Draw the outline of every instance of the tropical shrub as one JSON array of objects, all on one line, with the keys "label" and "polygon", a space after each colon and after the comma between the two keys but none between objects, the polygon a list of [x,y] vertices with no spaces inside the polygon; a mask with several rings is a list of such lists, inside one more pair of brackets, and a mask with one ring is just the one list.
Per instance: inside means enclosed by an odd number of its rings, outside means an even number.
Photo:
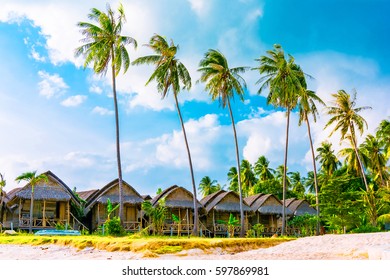
[{"label": "tropical shrub", "polygon": [[123,228],[119,217],[114,217],[111,219],[106,220],[105,224],[105,230],[108,235],[115,236],[119,236],[124,235],[125,231]]},{"label": "tropical shrub", "polygon": [[256,237],[261,237],[263,232],[264,232],[265,226],[265,225],[259,223],[252,226],[253,231],[254,230]]},{"label": "tropical shrub", "polygon": [[298,228],[302,236],[307,236],[314,235],[316,230],[317,221],[317,217],[313,215],[307,214],[305,214],[300,216],[296,216],[288,222],[288,225],[292,227]]}]

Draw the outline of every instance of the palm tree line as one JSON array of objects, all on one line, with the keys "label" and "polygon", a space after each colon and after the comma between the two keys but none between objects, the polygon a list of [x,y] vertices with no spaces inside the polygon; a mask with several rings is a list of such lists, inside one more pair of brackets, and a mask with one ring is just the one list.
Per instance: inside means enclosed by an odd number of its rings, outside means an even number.
[{"label": "palm tree line", "polygon": [[[229,170],[229,187],[239,193],[240,203],[241,237],[244,233],[243,197],[262,191],[277,191],[271,189],[278,186],[283,204],[290,192],[303,196],[310,180],[315,193],[317,212],[319,217],[319,196],[320,188],[319,177],[331,176],[341,164],[325,152],[332,154],[331,148],[322,146],[317,149],[318,155],[315,155],[310,128],[310,117],[315,122],[318,115],[317,105],[325,105],[315,92],[307,89],[306,78],[310,78],[300,67],[291,55],[286,55],[280,45],[274,45],[274,48],[256,60],[260,65],[251,69],[247,67],[230,67],[227,59],[219,50],[209,49],[199,63],[198,71],[202,74],[198,83],[203,83],[212,100],[218,100],[223,109],[227,107],[229,113],[233,132],[237,165]],[[181,90],[190,91],[192,83],[189,72],[176,56],[179,49],[172,39],[169,43],[165,37],[157,34],[153,35],[146,47],[150,48],[154,54],[138,58],[131,63],[126,45],[137,48],[137,41],[132,37],[122,35],[122,29],[126,19],[123,5],[119,5],[117,15],[107,3],[107,11],[103,12],[93,7],[88,15],[89,19],[96,23],[78,22],[83,37],[82,45],[75,50],[75,55],[84,57],[84,68],[93,65],[93,72],[105,76],[107,71],[111,71],[113,97],[115,114],[116,140],[116,153],[119,184],[119,218],[123,221],[123,200],[118,101],[116,89],[116,78],[122,70],[124,74],[131,65],[149,64],[155,67],[146,85],[153,81],[157,81],[157,90],[164,99],[172,91],[182,130],[187,152],[194,200],[194,209],[196,209],[196,185],[190,149],[178,99]],[[246,160],[240,161],[236,128],[230,100],[236,96],[243,102],[246,89],[245,80],[241,75],[250,69],[260,74],[258,95],[267,92],[267,104],[286,110],[286,135],[283,165],[274,170],[269,167],[269,162],[263,155],[253,166]],[[368,124],[359,114],[365,107],[356,108],[356,92],[351,96],[342,89],[333,95],[335,100],[331,107],[327,107],[327,114],[332,116],[326,127],[335,125],[332,132],[341,131],[341,140],[349,140],[358,163],[359,175],[363,180],[366,191],[369,191],[366,175],[367,171],[373,181],[381,186],[389,184],[388,166],[386,166],[390,154],[389,147],[389,121],[383,121],[375,137],[371,135],[360,147],[357,142],[357,132],[363,133]],[[290,114],[296,109],[299,113],[299,124],[306,122],[313,164],[313,174],[304,179],[296,172],[288,173],[288,149],[290,122]],[[222,188],[209,178],[201,180],[201,191],[204,196]],[[194,211],[194,234],[197,234],[198,224],[197,211]],[[282,234],[285,234],[286,216],[283,211]],[[360,155],[369,153],[367,162]],[[320,161],[321,167],[317,170],[316,161]],[[23,175],[16,180],[26,180]],[[318,170],[321,174],[317,176]]]},{"label": "palm tree line", "polygon": [[[284,160],[277,177],[281,179],[282,187],[282,200],[285,207],[286,194],[289,182],[287,172],[288,168],[288,150],[290,119],[290,113],[296,109],[299,113],[299,125],[306,122],[313,165],[313,182],[316,199],[317,216],[320,217],[318,196],[319,188],[316,164],[316,160],[320,160],[321,164],[333,164],[326,159],[315,154],[310,127],[310,116],[315,123],[318,115],[318,104],[325,106],[324,102],[317,96],[315,92],[307,89],[306,79],[311,77],[305,73],[295,61],[294,57],[290,55],[285,55],[283,48],[279,45],[274,45],[274,48],[256,60],[260,65],[251,69],[260,73],[258,95],[267,91],[267,104],[279,108],[284,108],[286,112],[286,135]],[[119,200],[122,205],[122,173],[121,169],[118,110],[115,83],[115,79],[122,68],[126,72],[131,63],[125,46],[130,44],[137,48],[137,42],[134,38],[122,35],[121,31],[126,19],[122,4],[118,9],[119,16],[115,17],[114,11],[107,4],[107,14],[96,9],[92,9],[88,17],[100,25],[82,22],[78,23],[84,37],[82,46],[76,49],[76,55],[84,55],[85,60],[84,67],[92,63],[94,72],[104,75],[111,66],[116,126],[117,159],[119,182]],[[228,109],[231,120],[234,139],[237,166],[229,171],[232,187],[238,190],[240,198],[240,208],[241,224],[243,221],[242,198],[253,191],[255,177],[251,172],[247,161],[240,162],[236,128],[230,100],[236,96],[243,102],[246,84],[244,79],[241,75],[250,67],[229,67],[227,58],[218,50],[208,49],[199,63],[200,80],[196,82],[205,84],[205,91],[209,93],[212,100],[218,100],[221,107]],[[172,39],[169,43],[164,36],[154,34],[147,45],[155,54],[137,58],[132,65],[149,64],[155,67],[146,85],[153,81],[157,81],[157,89],[163,99],[172,91],[182,130],[188,157],[194,202],[194,209],[196,209],[196,192],[195,179],[190,149],[178,100],[178,94],[183,90],[189,91],[192,84],[190,75],[187,69],[176,56],[179,49]],[[331,118],[326,127],[335,125],[331,134],[339,130],[341,134],[341,141],[348,140],[356,156],[350,154],[349,159],[355,158],[361,176],[367,192],[369,190],[365,172],[368,165],[359,153],[356,132],[362,134],[367,125],[366,121],[360,116],[359,112],[370,107],[356,108],[356,90],[352,96],[342,90],[332,95],[335,100],[331,107],[325,107]],[[377,157],[374,165],[369,169],[378,173],[378,177],[384,184],[387,175],[386,164],[389,155],[387,143],[387,152],[386,157]],[[327,169],[330,176],[337,166],[337,160],[335,165],[326,167],[322,165],[320,170]],[[371,146],[367,143],[365,151],[373,151],[375,143],[371,142]],[[197,211],[195,211],[195,222],[194,234],[196,234],[198,222]],[[284,234],[286,217],[283,210],[282,234]],[[292,178],[295,183],[301,180],[296,172]],[[388,126],[384,122],[382,131],[389,131]],[[120,207],[120,218],[124,214]],[[210,187],[208,191],[218,189]],[[381,138],[388,137],[386,133]],[[262,176],[267,176],[265,172]]]}]

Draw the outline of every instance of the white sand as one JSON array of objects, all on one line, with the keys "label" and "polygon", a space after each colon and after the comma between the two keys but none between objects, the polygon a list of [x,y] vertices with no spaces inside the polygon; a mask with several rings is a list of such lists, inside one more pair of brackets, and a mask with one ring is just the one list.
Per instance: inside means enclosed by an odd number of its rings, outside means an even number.
[{"label": "white sand", "polygon": [[[356,259],[385,259],[390,260],[390,232],[385,233],[354,234],[340,235],[326,235],[322,236],[301,238],[297,240],[284,243],[277,246],[265,249],[260,249],[234,254],[228,254],[219,249],[214,250],[206,253],[199,249],[184,251],[174,255],[162,255],[158,259],[208,260],[225,259],[246,259],[253,260],[257,259],[270,260],[333,260]],[[74,248],[51,245],[32,246],[26,245],[0,245],[0,259],[5,260],[31,260],[66,259],[73,260],[78,259],[101,260],[109,259],[116,260],[142,259],[143,255],[130,252],[110,252],[89,248],[82,250],[78,250]]]}]

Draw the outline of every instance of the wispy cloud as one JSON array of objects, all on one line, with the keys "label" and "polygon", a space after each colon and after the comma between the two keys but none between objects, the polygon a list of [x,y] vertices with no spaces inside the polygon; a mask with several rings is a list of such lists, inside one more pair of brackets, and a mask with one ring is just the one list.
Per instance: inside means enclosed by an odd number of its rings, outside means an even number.
[{"label": "wispy cloud", "polygon": [[61,105],[65,106],[66,107],[76,107],[82,104],[87,98],[87,96],[83,95],[74,95],[76,96],[71,96],[63,101],[62,100]]},{"label": "wispy cloud", "polygon": [[41,79],[41,80],[38,84],[39,90],[39,94],[48,98],[56,97],[61,95],[69,88],[68,86],[64,81],[62,77],[61,77],[57,74],[50,74],[45,71],[40,71],[39,70],[38,75]]},{"label": "wispy cloud", "polygon": [[92,113],[102,115],[102,116],[109,115],[113,115],[114,113],[114,111],[110,110],[107,109],[99,106],[96,106],[92,111]]}]

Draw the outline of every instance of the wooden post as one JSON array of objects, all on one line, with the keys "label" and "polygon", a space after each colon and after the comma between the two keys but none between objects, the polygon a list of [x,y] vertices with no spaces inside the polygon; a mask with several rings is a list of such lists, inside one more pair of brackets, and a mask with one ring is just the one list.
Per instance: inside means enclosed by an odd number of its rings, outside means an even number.
[{"label": "wooden post", "polygon": [[46,227],[46,221],[45,212],[46,208],[45,210],[46,206],[46,200],[43,200],[43,206],[42,221],[42,226],[45,227]]},{"label": "wooden post", "polygon": [[214,208],[212,211],[212,215],[213,221],[212,219],[213,225],[213,233],[215,237],[216,226],[215,223],[215,217]]},{"label": "wooden post", "polygon": [[70,199],[67,203],[67,222],[66,222],[69,226],[70,218]]},{"label": "wooden post", "polygon": [[98,228],[100,224],[100,204],[98,201],[97,206],[97,220],[98,226],[97,224]]},{"label": "wooden post", "polygon": [[19,199],[19,226],[20,228],[21,214],[22,210],[22,206],[21,199]]},{"label": "wooden post", "polygon": [[[186,218],[187,221],[187,225],[189,225],[189,213],[188,208],[187,207],[186,212],[187,220]],[[187,228],[187,233],[189,237],[189,226]]]}]

